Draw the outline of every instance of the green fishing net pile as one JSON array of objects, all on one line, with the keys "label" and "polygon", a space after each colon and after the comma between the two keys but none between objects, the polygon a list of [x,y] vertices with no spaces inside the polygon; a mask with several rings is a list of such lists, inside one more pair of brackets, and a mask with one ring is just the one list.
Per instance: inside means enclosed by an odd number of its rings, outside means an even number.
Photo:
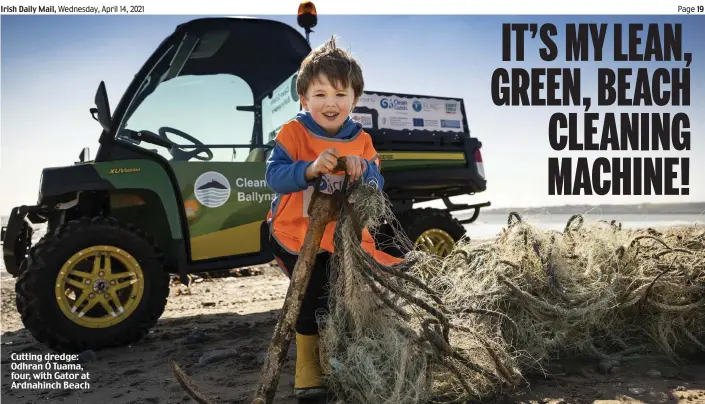
[{"label": "green fishing net pile", "polygon": [[[321,353],[327,383],[342,403],[382,403],[465,402],[470,399],[483,399],[509,389],[522,386],[524,375],[541,369],[551,359],[581,356],[598,359],[618,358],[623,360],[657,354],[676,360],[705,347],[705,230],[695,227],[664,230],[624,230],[619,224],[590,220],[582,216],[572,217],[562,232],[544,230],[512,212],[506,229],[493,240],[479,244],[462,239],[448,256],[442,258],[412,250],[398,267],[386,268],[377,263],[361,247],[349,215],[342,211],[335,235],[336,250],[331,267],[330,314],[321,314]],[[374,234],[384,221],[400,229],[384,195],[367,185],[351,186],[347,197],[354,206],[358,220]],[[399,232],[393,241],[403,248],[410,248],[412,243]]]}]

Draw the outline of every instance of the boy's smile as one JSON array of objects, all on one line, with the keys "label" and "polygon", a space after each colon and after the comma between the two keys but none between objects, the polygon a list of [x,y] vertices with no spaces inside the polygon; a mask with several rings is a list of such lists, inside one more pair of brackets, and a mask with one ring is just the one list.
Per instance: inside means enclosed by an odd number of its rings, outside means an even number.
[{"label": "boy's smile", "polygon": [[301,96],[302,105],[306,110],[310,112],[315,122],[323,128],[329,135],[333,136],[338,132],[345,120],[352,111],[356,101],[353,89],[349,84],[345,89],[338,83],[338,88],[334,87],[325,75],[321,74],[314,80],[313,80],[306,93]]}]

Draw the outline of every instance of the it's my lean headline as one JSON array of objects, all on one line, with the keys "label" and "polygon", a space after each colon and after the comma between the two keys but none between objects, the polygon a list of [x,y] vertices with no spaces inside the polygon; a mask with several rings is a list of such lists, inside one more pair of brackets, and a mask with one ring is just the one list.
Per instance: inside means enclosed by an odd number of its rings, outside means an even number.
[{"label": "it's my lean headline", "polygon": [[[671,151],[686,152],[691,150],[691,127],[688,113],[676,110],[669,112],[644,112],[647,108],[690,107],[690,67],[693,55],[683,49],[682,24],[568,24],[559,27],[554,24],[513,23],[502,25],[502,62],[525,61],[525,45],[538,39],[542,44],[537,53],[543,62],[592,62],[596,73],[596,106],[617,106],[606,113],[591,112],[592,98],[581,91],[581,68],[496,68],[491,77],[492,100],[496,106],[540,106],[557,107],[580,106],[579,112],[554,112],[548,122],[548,140],[553,151],[627,151],[638,152]],[[690,195],[690,162],[688,157],[652,156],[648,157],[597,157],[590,163],[588,157],[573,158],[550,156],[548,160],[548,194],[556,195]],[[623,62],[648,63],[648,67],[625,67]],[[640,107],[640,112],[617,111],[618,107]],[[564,49],[560,49],[555,38],[564,37]],[[666,62],[677,67],[663,67]],[[611,36],[611,47],[606,39]]]}]

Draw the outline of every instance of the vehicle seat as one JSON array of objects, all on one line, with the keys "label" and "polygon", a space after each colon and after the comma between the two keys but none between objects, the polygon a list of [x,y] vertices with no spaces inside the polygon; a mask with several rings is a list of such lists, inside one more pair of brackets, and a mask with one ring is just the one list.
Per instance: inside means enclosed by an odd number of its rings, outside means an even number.
[{"label": "vehicle seat", "polygon": [[245,162],[265,162],[266,158],[265,157],[265,149],[263,148],[255,148],[250,152],[245,160]]}]

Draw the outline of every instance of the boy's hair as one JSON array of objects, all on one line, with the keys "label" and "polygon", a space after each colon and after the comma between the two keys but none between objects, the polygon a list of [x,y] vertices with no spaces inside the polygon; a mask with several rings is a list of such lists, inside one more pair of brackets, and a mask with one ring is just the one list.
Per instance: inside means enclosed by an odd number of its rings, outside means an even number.
[{"label": "boy's hair", "polygon": [[311,84],[321,73],[325,75],[334,87],[340,83],[345,89],[349,83],[355,94],[356,98],[362,95],[364,87],[364,82],[361,67],[353,57],[347,52],[341,49],[336,46],[336,39],[333,35],[326,43],[311,51],[301,64],[296,84],[297,94],[304,95]]}]

